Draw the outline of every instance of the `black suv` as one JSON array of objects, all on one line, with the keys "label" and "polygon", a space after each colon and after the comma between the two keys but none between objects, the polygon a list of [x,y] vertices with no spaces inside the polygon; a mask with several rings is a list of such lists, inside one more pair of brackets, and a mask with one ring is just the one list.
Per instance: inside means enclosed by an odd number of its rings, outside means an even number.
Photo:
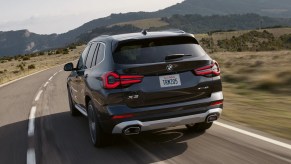
[{"label": "black suv", "polygon": [[67,80],[68,95],[71,113],[74,116],[81,113],[88,117],[90,133],[93,144],[98,147],[106,145],[113,134],[120,134],[129,135],[138,134],[145,131],[175,126],[184,125],[191,131],[203,131],[211,127],[213,121],[217,120],[222,111],[223,105],[223,100],[222,87],[220,75],[220,69],[218,63],[210,58],[198,43],[194,36],[181,31],[169,31],[151,32],[143,31],[140,33],[133,33],[109,36],[100,36],[90,41],[81,56],[75,69],[72,63],[69,63],[64,66],[64,71],[72,71]]}]

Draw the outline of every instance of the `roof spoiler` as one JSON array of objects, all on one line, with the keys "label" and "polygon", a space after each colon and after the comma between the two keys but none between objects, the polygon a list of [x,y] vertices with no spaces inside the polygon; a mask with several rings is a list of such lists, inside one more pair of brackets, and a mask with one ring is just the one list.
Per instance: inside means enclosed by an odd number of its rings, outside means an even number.
[{"label": "roof spoiler", "polygon": [[185,31],[178,29],[170,29],[166,30],[162,30],[162,31],[167,32],[180,33],[185,34],[183,33],[187,33]]},{"label": "roof spoiler", "polygon": [[[152,31],[153,32],[169,32],[178,33],[185,34],[186,32],[182,30],[178,29],[166,29],[166,30]],[[144,29],[140,32],[144,35],[147,35],[148,31],[145,29]]]}]

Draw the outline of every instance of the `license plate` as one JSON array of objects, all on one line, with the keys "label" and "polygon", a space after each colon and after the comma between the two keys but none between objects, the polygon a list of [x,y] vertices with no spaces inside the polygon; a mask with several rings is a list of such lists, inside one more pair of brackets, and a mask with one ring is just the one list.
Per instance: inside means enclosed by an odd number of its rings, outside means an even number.
[{"label": "license plate", "polygon": [[181,86],[181,82],[179,74],[175,74],[173,75],[159,76],[160,84],[160,85],[162,88],[167,87]]}]

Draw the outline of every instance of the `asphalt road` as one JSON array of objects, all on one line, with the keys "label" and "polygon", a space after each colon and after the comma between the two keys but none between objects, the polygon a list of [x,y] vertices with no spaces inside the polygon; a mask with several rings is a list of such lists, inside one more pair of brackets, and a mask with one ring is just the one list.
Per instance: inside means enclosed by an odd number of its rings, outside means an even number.
[{"label": "asphalt road", "polygon": [[[214,164],[225,163],[230,164],[247,163],[278,164],[291,163],[291,149],[258,139],[216,124],[211,129],[204,133],[189,133],[184,126],[149,132],[136,136],[127,137],[121,136],[117,137],[112,146],[100,149],[95,148],[91,145],[87,120],[85,117],[70,117],[65,81],[68,73],[61,71],[62,67],[56,67],[45,71],[25,78],[0,88],[0,164],[23,164],[27,163],[48,164],[60,164],[123,163],[180,163],[184,164],[191,163],[205,163]],[[290,146],[290,141],[272,137],[250,129],[236,125],[231,125],[239,128],[266,136],[285,143]],[[31,112],[34,107],[35,111],[35,118],[33,126],[30,121],[34,118]],[[29,131],[31,127],[34,127],[33,131]],[[230,124],[221,120],[224,124]]]}]

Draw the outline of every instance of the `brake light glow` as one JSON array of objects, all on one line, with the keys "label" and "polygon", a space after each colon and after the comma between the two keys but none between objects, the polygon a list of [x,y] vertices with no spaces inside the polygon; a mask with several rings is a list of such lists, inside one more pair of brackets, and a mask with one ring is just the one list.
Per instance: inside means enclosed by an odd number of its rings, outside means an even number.
[{"label": "brake light glow", "polygon": [[142,82],[143,76],[137,75],[120,75],[114,72],[107,72],[109,73],[105,73],[102,77],[103,83],[104,88],[109,89],[113,89],[122,86],[127,86],[138,83]]},{"label": "brake light glow", "polygon": [[212,64],[202,67],[195,69],[194,71],[197,76],[208,76],[210,75],[215,76],[219,76],[220,74],[220,69],[219,64],[215,61],[213,61]]},{"label": "brake light glow", "polygon": [[223,100],[218,101],[212,102],[210,106],[222,105],[223,104]]}]

